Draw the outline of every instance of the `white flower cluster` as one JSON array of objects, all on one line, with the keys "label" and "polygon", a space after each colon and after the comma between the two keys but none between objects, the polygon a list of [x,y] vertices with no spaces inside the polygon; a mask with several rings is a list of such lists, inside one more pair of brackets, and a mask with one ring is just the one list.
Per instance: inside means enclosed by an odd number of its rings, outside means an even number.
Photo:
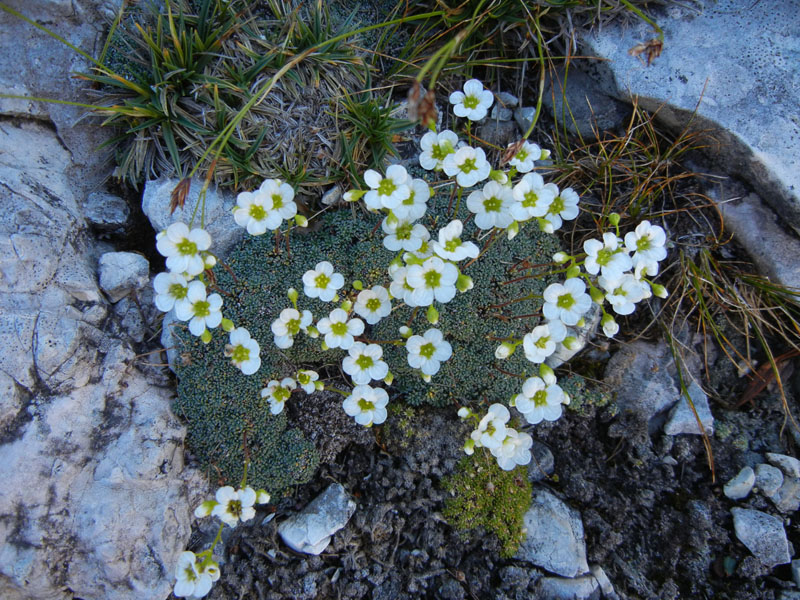
[{"label": "white flower cluster", "polygon": [[[218,489],[214,499],[202,503],[194,512],[195,517],[200,518],[212,515],[222,520],[221,529],[225,524],[233,528],[241,521],[248,521],[255,516],[254,504],[261,504],[270,502],[270,495],[264,490],[254,490],[248,486],[237,490],[230,486],[225,486]],[[219,565],[212,558],[213,546],[197,555],[189,550],[180,555],[175,573],[176,581],[174,588],[174,596],[181,598],[202,598],[208,594],[212,586],[220,577]]]},{"label": "white flower cluster", "polygon": [[[478,421],[477,426],[471,433],[464,447],[465,452],[469,455],[473,454],[475,448],[483,447],[488,448],[502,469],[508,471],[513,470],[516,466],[529,464],[531,457],[532,438],[528,433],[520,432],[506,426],[511,416],[508,408],[501,404],[495,403],[490,406],[486,414]],[[461,408],[459,412],[459,417],[478,419],[468,408]]]}]

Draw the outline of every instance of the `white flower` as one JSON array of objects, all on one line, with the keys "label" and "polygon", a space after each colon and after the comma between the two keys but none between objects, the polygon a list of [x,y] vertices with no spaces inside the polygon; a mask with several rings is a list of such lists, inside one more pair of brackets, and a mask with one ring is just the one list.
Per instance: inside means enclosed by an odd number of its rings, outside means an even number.
[{"label": "white flower", "polygon": [[367,385],[358,385],[353,388],[351,393],[343,402],[343,407],[347,415],[354,417],[357,423],[369,427],[374,424],[380,424],[384,422],[387,415],[386,406],[388,403],[388,394],[383,388],[373,388]]},{"label": "white flower", "polygon": [[426,228],[419,223],[415,224],[410,221],[398,219],[393,215],[385,217],[382,223],[382,230],[387,234],[383,241],[383,245],[389,250],[395,252],[401,250],[413,252],[420,249],[424,241],[430,240],[430,235]]},{"label": "white flower", "polygon": [[630,257],[619,245],[621,241],[613,232],[604,232],[602,242],[592,239],[584,241],[584,250],[587,255],[584,266],[588,273],[595,275],[602,270],[602,275],[609,279],[620,279],[623,273],[632,267],[632,262]]},{"label": "white flower", "polygon": [[455,176],[459,186],[466,188],[471,187],[484,180],[488,177],[491,171],[491,167],[486,159],[484,151],[480,148],[475,149],[469,146],[464,146],[455,152],[446,156],[443,161],[443,168],[446,174],[450,177]]},{"label": "white flower", "polygon": [[530,424],[537,424],[543,420],[554,421],[562,415],[562,404],[566,398],[563,391],[557,384],[544,382],[540,377],[531,377],[524,382],[521,393],[514,397],[514,405]]},{"label": "white flower", "polygon": [[338,290],[344,286],[344,279],[342,275],[333,271],[333,267],[331,263],[327,261],[322,261],[317,263],[314,269],[305,272],[302,278],[304,285],[304,293],[310,298],[318,298],[324,302],[329,302],[333,300]]},{"label": "white flower", "polygon": [[243,192],[237,195],[237,205],[234,209],[234,219],[237,224],[246,228],[248,233],[252,235],[262,235],[267,229],[274,230],[278,228],[284,220],[292,219],[297,213],[297,206],[294,200],[294,191],[291,186],[276,179],[266,179],[255,192]]},{"label": "white flower", "polygon": [[443,162],[446,156],[455,152],[458,144],[458,138],[456,134],[448,129],[438,133],[430,131],[423,136],[420,141],[420,146],[422,151],[419,156],[419,162],[422,167],[427,170],[441,170],[443,166]]},{"label": "white flower", "polygon": [[427,209],[427,201],[430,197],[431,191],[427,183],[421,179],[413,179],[410,184],[410,193],[409,197],[401,201],[392,211],[395,217],[401,220],[413,222],[423,217]]},{"label": "white flower", "polygon": [[252,519],[255,515],[254,505],[256,500],[256,493],[252,488],[248,487],[237,490],[230,486],[224,486],[217,490],[215,497],[218,504],[212,509],[211,515],[217,517],[231,527],[235,527],[241,519],[242,522]]},{"label": "white flower", "polygon": [[491,453],[496,458],[501,469],[509,472],[519,465],[527,465],[531,460],[531,454],[530,450],[533,442],[531,436],[525,433],[519,433],[510,427],[505,429],[506,436],[500,445],[489,449]]},{"label": "white flower", "polygon": [[598,278],[598,282],[603,289],[607,292],[605,298],[612,306],[614,312],[620,315],[627,315],[633,313],[635,309],[635,304],[642,300],[650,297],[651,293],[650,289],[646,282],[640,280],[630,273],[625,273],[621,278],[613,280],[602,276]]},{"label": "white flower", "polygon": [[407,305],[414,308],[418,305],[413,301],[412,294],[414,290],[407,282],[408,271],[408,267],[400,266],[389,266],[389,274],[392,278],[389,288],[389,292],[393,298],[401,299]]},{"label": "white flower", "polygon": [[610,314],[605,314],[601,321],[601,325],[604,333],[607,337],[612,337],[618,333],[619,329],[619,325]]},{"label": "white flower", "polygon": [[515,201],[511,209],[512,216],[515,220],[523,222],[535,217],[542,217],[546,215],[554,198],[558,193],[558,187],[551,183],[545,184],[543,178],[538,173],[527,173],[513,188],[512,195]]},{"label": "white flower", "polygon": [[[215,569],[201,569],[201,563],[197,563],[197,557],[192,551],[184,551],[179,558],[175,573],[177,581],[174,587],[174,596],[181,598],[201,598],[207,595],[211,588],[213,581],[219,578],[219,572],[218,567]],[[216,573],[216,579],[213,577]]]},{"label": "white flower", "polygon": [[195,228],[190,231],[185,223],[173,223],[167,229],[160,232],[156,236],[158,252],[166,257],[166,266],[170,271],[178,273],[186,273],[191,276],[199,275],[204,269],[204,262],[201,252],[208,250],[211,244],[211,237],[206,231],[200,228]]},{"label": "white flower", "polygon": [[226,348],[226,353],[231,359],[234,365],[241,370],[243,374],[250,375],[256,372],[261,367],[260,350],[259,345],[256,340],[252,339],[247,329],[240,327],[230,332],[229,340],[230,348]]},{"label": "white flower", "polygon": [[313,319],[311,311],[305,310],[301,313],[297,310],[293,308],[288,308],[282,310],[277,319],[272,322],[271,327],[274,337],[274,342],[277,347],[281,349],[285,349],[291,347],[294,342],[294,338],[301,330],[306,331]]},{"label": "white flower", "polygon": [[506,437],[506,424],[510,417],[510,413],[504,405],[497,403],[490,405],[488,412],[481,420],[478,426],[470,435],[476,446],[480,447],[493,448],[500,446]]},{"label": "white flower", "polygon": [[188,290],[185,298],[175,302],[175,313],[177,318],[182,321],[189,321],[189,331],[196,336],[202,335],[207,328],[216,328],[221,322],[222,318],[221,309],[223,302],[221,296],[215,293],[207,297],[205,285],[200,281],[196,280],[188,283]]},{"label": "white flower", "polygon": [[457,262],[466,258],[476,258],[479,254],[479,250],[478,246],[471,242],[462,242],[460,237],[463,230],[463,223],[459,220],[453,220],[446,226],[438,231],[438,242],[434,241],[432,244],[434,252],[443,259],[450,260]]},{"label": "white flower", "polygon": [[544,290],[543,297],[545,301],[542,309],[545,317],[551,321],[560,320],[566,325],[572,326],[577,324],[583,314],[588,311],[592,303],[590,296],[585,293],[586,286],[580,278],[571,278],[566,280],[564,284],[556,283],[550,285]]},{"label": "white flower", "polygon": [[340,308],[332,310],[329,317],[323,318],[317,323],[317,328],[321,334],[324,334],[324,338],[326,345],[330,348],[340,348],[347,351],[354,343],[354,336],[359,335],[364,332],[364,322],[360,319],[356,318],[348,320],[348,315],[346,311]]},{"label": "white flower", "polygon": [[308,394],[313,393],[317,388],[316,383],[319,379],[319,375],[316,371],[310,370],[299,370],[297,373],[297,382],[302,389]]},{"label": "white flower", "polygon": [[156,307],[163,312],[169,312],[174,306],[175,302],[182,300],[186,297],[188,290],[188,282],[186,278],[183,274],[170,272],[165,272],[156,275],[153,282],[153,286],[156,293],[155,300]]},{"label": "white flower", "polygon": [[535,327],[532,332],[525,335],[523,339],[523,348],[527,359],[531,362],[536,364],[543,363],[545,359],[555,352],[558,343],[563,341],[567,335],[567,329],[561,321],[555,320],[539,326]]},{"label": "white flower", "polygon": [[459,272],[456,266],[437,257],[430,257],[421,265],[411,265],[408,269],[406,280],[407,284],[414,289],[411,293],[411,298],[415,306],[430,306],[434,300],[443,303],[447,303],[455,296],[456,290],[455,284],[458,278]]},{"label": "white flower", "polygon": [[364,180],[371,189],[364,196],[365,203],[370,210],[378,210],[384,208],[392,210],[411,195],[411,190],[407,184],[409,178],[406,170],[403,166],[395,164],[388,167],[386,171],[386,176],[382,177],[377,171],[370,169],[364,173]]},{"label": "white flower", "polygon": [[464,83],[464,92],[456,91],[451,94],[449,98],[450,103],[454,105],[453,111],[456,116],[465,117],[472,121],[479,121],[485,117],[494,100],[493,94],[489,91],[485,90],[481,82],[476,79],[471,79]]},{"label": "white flower", "polygon": [[443,337],[441,331],[434,329],[429,329],[422,335],[413,335],[406,340],[406,347],[408,354],[408,363],[413,368],[420,369],[423,374],[430,376],[434,375],[439,371],[441,362],[448,360],[452,355],[452,347]]},{"label": "white flower", "polygon": [[514,156],[509,162],[509,165],[515,167],[519,173],[528,173],[534,168],[534,162],[540,158],[542,153],[540,147],[536,144],[530,143],[526,140],[522,145]]},{"label": "white flower", "polygon": [[542,218],[552,227],[552,231],[548,227],[544,229],[548,233],[560,228],[563,220],[572,220],[576,218],[579,213],[578,203],[580,199],[577,193],[571,188],[566,188],[559,193],[552,201],[549,206],[547,215]]},{"label": "white flower", "polygon": [[475,224],[481,229],[504,228],[509,226],[514,220],[511,213],[511,208],[513,204],[513,194],[511,189],[494,181],[490,181],[480,190],[473,191],[467,198],[467,208],[475,214]]},{"label": "white flower", "polygon": [[290,397],[291,393],[297,386],[294,379],[287,377],[278,382],[277,380],[270,380],[266,388],[263,388],[260,392],[261,397],[267,399],[270,405],[270,410],[271,414],[276,415],[282,412],[286,401]]},{"label": "white flower", "polygon": [[349,348],[349,355],[343,359],[342,366],[343,370],[349,375],[354,383],[358,385],[368,384],[371,380],[381,380],[385,378],[389,372],[387,364],[382,360],[382,348],[377,344],[365,344],[361,342],[356,342]]},{"label": "white flower", "polygon": [[640,223],[634,231],[626,234],[624,240],[628,250],[634,253],[632,259],[637,278],[643,272],[650,276],[654,276],[658,274],[659,267],[658,263],[666,257],[667,252],[665,247],[666,237],[664,230],[660,226],[652,225],[646,220]]},{"label": "white flower", "polygon": [[362,290],[358,295],[354,307],[354,311],[366,321],[370,325],[376,324],[381,319],[389,315],[392,309],[388,291],[382,286],[375,285],[369,290]]}]

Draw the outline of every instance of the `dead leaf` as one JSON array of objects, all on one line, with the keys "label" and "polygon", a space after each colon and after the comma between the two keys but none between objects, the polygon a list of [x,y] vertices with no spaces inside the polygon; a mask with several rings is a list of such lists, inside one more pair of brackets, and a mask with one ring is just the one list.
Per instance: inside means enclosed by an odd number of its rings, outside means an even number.
[{"label": "dead leaf", "polygon": [[646,42],[637,44],[628,51],[629,55],[640,58],[643,53],[646,59],[647,66],[651,65],[652,61],[660,56],[663,49],[663,42],[656,38],[654,38]]},{"label": "dead leaf", "polygon": [[191,179],[187,178],[183,178],[171,193],[170,206],[170,216],[174,213],[177,208],[183,208],[191,186]]}]

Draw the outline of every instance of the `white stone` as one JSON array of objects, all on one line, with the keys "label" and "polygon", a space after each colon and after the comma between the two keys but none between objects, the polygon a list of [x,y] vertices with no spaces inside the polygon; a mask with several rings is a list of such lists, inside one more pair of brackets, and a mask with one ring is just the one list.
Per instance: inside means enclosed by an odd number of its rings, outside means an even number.
[{"label": "white stone", "polygon": [[[681,398],[671,410],[663,431],[668,435],[690,434],[697,435],[703,434],[698,424],[696,416],[685,396],[681,396]],[[706,435],[713,435],[714,429],[714,420],[711,412],[706,394],[696,382],[692,381],[687,388],[688,393],[702,425]]]},{"label": "white stone", "polygon": [[531,124],[536,113],[535,107],[519,107],[514,110],[513,116],[520,130],[523,134],[528,131]]},{"label": "white stone", "polygon": [[341,186],[337,185],[330,189],[325,192],[321,198],[321,203],[326,206],[335,204],[342,198],[343,192]]},{"label": "white stone", "polygon": [[597,579],[603,598],[607,600],[618,600],[619,596],[616,592],[612,583],[600,565],[593,565],[590,570],[591,574]]},{"label": "white stone", "polygon": [[538,580],[535,588],[534,597],[538,600],[600,600],[601,593],[597,579],[592,576],[585,576],[572,579],[561,578],[557,577],[544,577]]},{"label": "white stone", "polygon": [[586,555],[583,526],[579,513],[569,507],[547,489],[541,488],[534,490],[531,507],[524,516],[525,537],[514,558],[529,562],[550,572],[565,577],[574,577],[589,571]]},{"label": "white stone", "polygon": [[781,469],[786,476],[796,478],[800,478],[800,460],[793,457],[781,454],[767,452],[765,456],[771,464]]},{"label": "white stone", "polygon": [[146,258],[140,254],[131,252],[110,252],[102,255],[99,262],[99,283],[101,288],[108,296],[112,303],[118,301],[129,294],[138,290],[149,284],[149,264]]},{"label": "white stone", "polygon": [[513,117],[513,112],[511,109],[500,106],[496,104],[492,108],[490,114],[490,119],[494,120],[494,119],[505,122],[510,121]]},{"label": "white stone", "polygon": [[495,100],[496,104],[506,108],[512,109],[518,106],[519,100],[516,96],[508,92],[502,91],[495,94]]},{"label": "white stone", "polygon": [[118,229],[125,226],[130,215],[130,210],[126,201],[118,196],[105,192],[91,192],[82,206],[85,218],[93,225],[99,229],[112,230]]},{"label": "white stone", "polygon": [[283,541],[293,550],[304,553],[318,555],[329,545],[332,535],[344,527],[356,508],[356,504],[340,484],[332,484],[319,496],[315,499],[299,513],[288,518],[278,526],[278,531]]},{"label": "white stone", "polygon": [[745,465],[736,476],[727,482],[723,488],[723,492],[725,496],[733,500],[739,500],[747,497],[751,491],[755,483],[755,473],[751,467]]},{"label": "white stone", "polygon": [[749,549],[754,556],[766,566],[772,568],[778,565],[790,563],[791,558],[788,542],[782,520],[778,518],[756,510],[735,507],[731,510],[734,520],[734,527],[737,538]]},{"label": "white stone", "polygon": [[755,470],[755,485],[765,497],[770,498],[781,488],[784,481],[783,473],[777,468],[773,466],[765,464],[758,464]]}]

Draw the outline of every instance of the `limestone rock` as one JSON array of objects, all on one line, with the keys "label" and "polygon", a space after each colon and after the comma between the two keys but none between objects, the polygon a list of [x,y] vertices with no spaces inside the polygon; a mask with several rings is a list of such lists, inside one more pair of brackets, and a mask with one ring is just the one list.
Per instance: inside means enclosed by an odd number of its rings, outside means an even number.
[{"label": "limestone rock", "polygon": [[142,255],[130,252],[110,252],[102,255],[99,262],[99,278],[100,286],[107,295],[112,303],[117,302],[124,297],[149,284],[149,263]]},{"label": "limestone rock", "polygon": [[773,466],[765,464],[758,464],[755,470],[755,486],[760,490],[762,494],[768,498],[772,498],[781,487],[784,481],[783,473],[777,468]]},{"label": "limestone rock", "polygon": [[772,568],[778,565],[790,563],[791,558],[788,542],[782,520],[778,518],[756,510],[739,508],[732,508],[736,536],[751,552],[764,565]]},{"label": "limestone rock", "polygon": [[318,555],[329,545],[332,535],[344,527],[356,508],[356,504],[340,484],[332,484],[299,513],[282,522],[278,527],[278,532],[285,543],[295,551],[310,554]]},{"label": "limestone rock", "polygon": [[606,600],[618,600],[619,597],[614,588],[612,583],[600,565],[595,565],[591,567],[591,574],[594,576],[598,583],[602,593],[602,597]]},{"label": "limestone rock", "polygon": [[[197,178],[193,179],[183,208],[178,208],[170,216],[170,206],[171,194],[180,181],[174,178],[163,178],[146,182],[142,203],[142,209],[156,232],[164,230],[171,224],[177,222],[190,223],[204,180]],[[245,236],[245,229],[236,225],[231,211],[236,204],[236,198],[233,193],[221,190],[212,184],[207,191],[205,201],[205,228],[211,236],[212,240],[211,252],[217,256],[224,258],[228,251]],[[194,220],[193,227],[200,227],[200,215],[199,210]]]},{"label": "limestone rock", "polygon": [[722,490],[725,496],[731,499],[736,500],[742,499],[747,497],[751,491],[755,483],[755,473],[751,467],[745,466],[736,476],[726,483]]},{"label": "limestone rock", "polygon": [[528,472],[528,478],[533,482],[539,481],[546,478],[554,472],[554,457],[550,449],[544,444],[534,439],[531,449],[532,458],[527,468]]},{"label": "limestone rock", "polygon": [[591,63],[604,90],[610,95],[624,101],[636,96],[642,109],[657,111],[661,122],[677,131],[691,121],[694,129],[701,131],[709,130],[720,159],[730,171],[759,187],[763,196],[792,228],[800,228],[800,172],[795,165],[800,148],[794,90],[800,88],[800,74],[796,68],[800,54],[796,40],[796,6],[792,3],[772,3],[769,10],[743,11],[738,0],[720,0],[716,2],[702,1],[702,8],[673,6],[668,12],[653,15],[663,30],[666,42],[663,53],[647,67],[641,57],[629,54],[630,49],[654,35],[647,23],[609,23],[581,36],[585,52],[600,59]]},{"label": "limestone rock", "polygon": [[533,597],[538,600],[600,600],[601,596],[601,591],[597,579],[590,575],[573,579],[569,579],[554,577],[544,577],[538,580]]},{"label": "limestone rock", "polygon": [[83,205],[83,209],[84,215],[87,221],[98,229],[105,231],[117,231],[124,228],[130,216],[130,210],[126,201],[118,196],[104,192],[92,192],[88,196]]},{"label": "limestone rock", "polygon": [[563,577],[574,577],[589,571],[586,556],[583,525],[579,514],[565,504],[547,489],[542,488],[534,490],[531,507],[524,516],[524,525],[526,536],[515,556],[516,559],[524,560]]},{"label": "limestone rock", "polygon": [[[690,434],[698,435],[702,433],[698,425],[695,413],[685,397],[681,395],[681,398],[671,410],[663,430],[667,435]],[[713,435],[714,429],[714,420],[709,405],[707,396],[700,386],[693,380],[688,386],[687,391],[707,436]]]},{"label": "limestone rock", "polygon": [[800,478],[800,460],[790,456],[776,453],[766,453],[766,457],[769,462],[780,469],[787,476],[795,478]]}]

